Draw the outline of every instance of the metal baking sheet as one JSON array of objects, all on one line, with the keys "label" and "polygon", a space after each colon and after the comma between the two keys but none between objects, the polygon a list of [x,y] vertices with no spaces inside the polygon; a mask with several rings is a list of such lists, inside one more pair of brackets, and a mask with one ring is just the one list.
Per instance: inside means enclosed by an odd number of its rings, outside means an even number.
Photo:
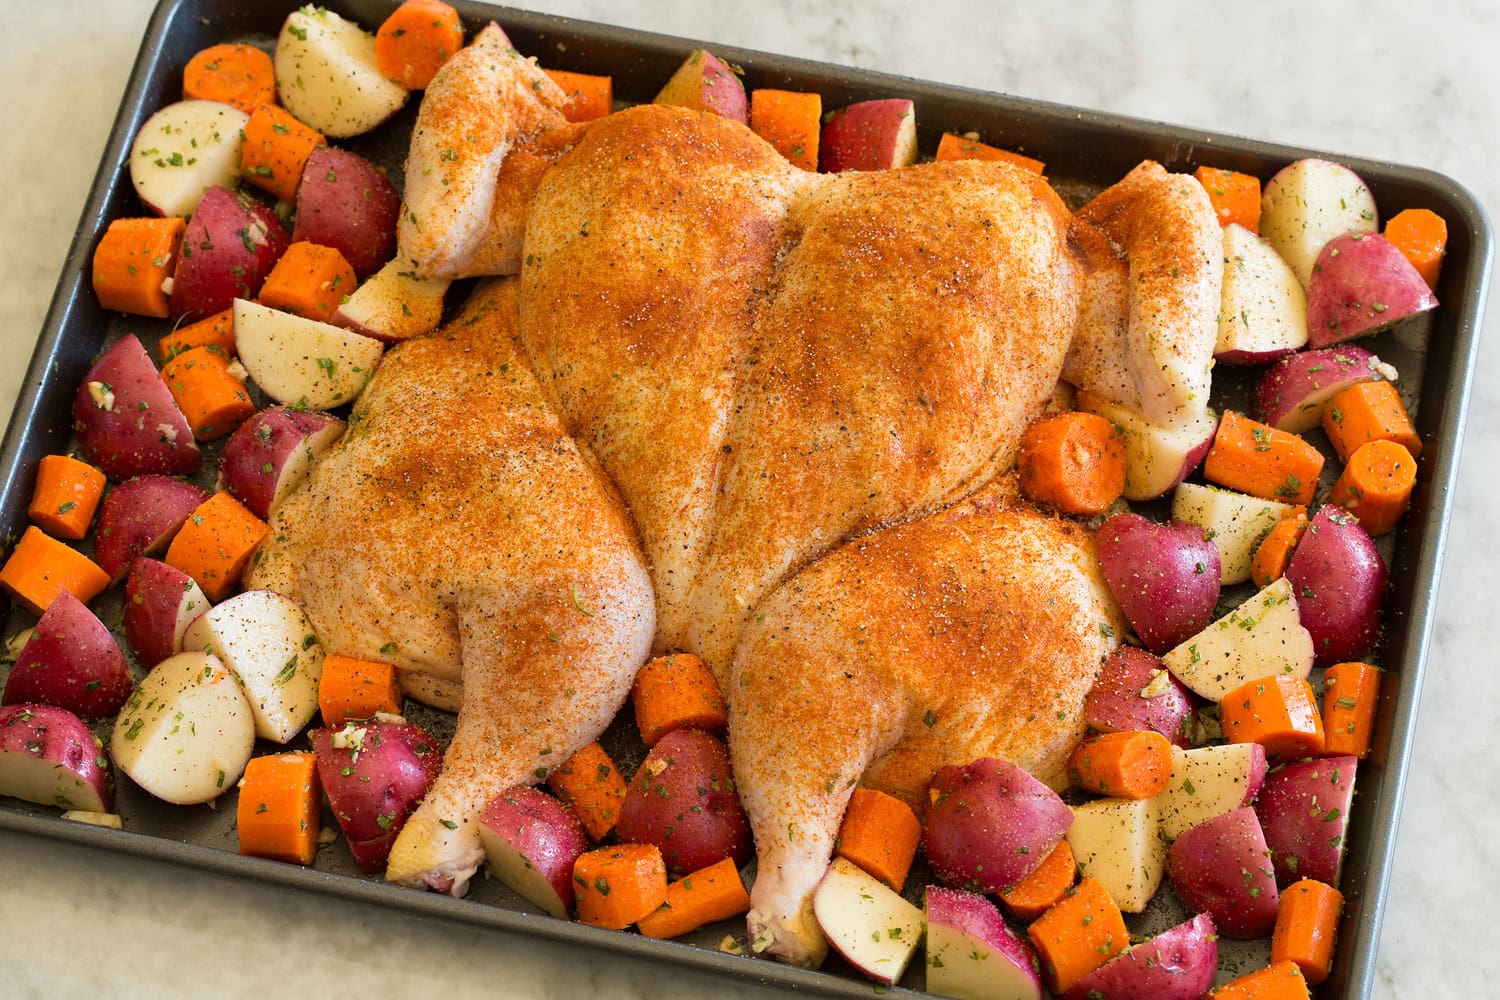
[{"label": "metal baking sheet", "polygon": [[[1360,770],[1342,883],[1346,902],[1334,972],[1317,996],[1355,999],[1370,994],[1403,783],[1410,754],[1492,253],[1492,230],[1470,192],[1443,175],[1412,167],[1275,144],[713,44],[716,54],[744,70],[745,86],[819,91],[827,108],[874,97],[899,96],[915,100],[921,149],[932,151],[941,132],[978,130],[985,139],[1046,161],[1049,179],[1074,203],[1122,176],[1141,159],[1152,158],[1179,172],[1204,164],[1249,172],[1265,178],[1297,158],[1317,154],[1349,165],[1368,182],[1384,215],[1410,207],[1432,208],[1449,222],[1450,240],[1435,313],[1373,338],[1367,345],[1402,370],[1401,388],[1425,444],[1411,514],[1384,547],[1392,578],[1378,663],[1387,671],[1377,718],[1375,750]],[[180,96],[181,69],[194,51],[224,40],[270,46],[290,5],[256,0],[163,0],[151,20],[0,451],[0,527],[14,539],[24,530],[36,459],[69,447],[71,398],[84,371],[102,346],[127,331],[148,340],[165,332],[165,322],[105,313],[89,288],[88,264],[95,243],[113,218],[142,214],[124,169],[132,136],[149,113]],[[157,802],[121,777],[117,805],[127,829],[117,832],[62,821],[54,810],[0,797],[0,827],[442,918],[521,933],[819,995],[868,997],[871,986],[832,958],[821,973],[719,952],[718,941],[743,926],[732,921],[699,931],[684,942],[663,942],[556,920],[536,912],[494,882],[477,878],[467,900],[397,888],[358,873],[341,843],[320,852],[315,869],[239,856],[231,808],[175,807]],[[477,3],[456,2],[471,32],[491,18],[500,22],[520,50],[553,68],[613,75],[618,101],[647,102],[698,42]],[[397,183],[417,101],[373,135],[339,143],[385,166]],[[373,28],[394,5],[394,0],[343,0],[326,6]],[[643,754],[630,725],[617,722],[605,739],[624,769],[631,770]],[[1265,946],[1224,943],[1228,966],[1263,963]],[[1134,929],[1161,928],[1178,913],[1169,900],[1141,917]],[[1247,380],[1219,373],[1215,400],[1239,398]],[[452,720],[416,705],[412,716],[441,736]],[[94,602],[107,622],[117,619],[118,593]],[[9,636],[33,620],[13,610],[2,634]],[[926,873],[919,869],[908,894],[916,898]],[[920,988],[921,973],[916,969],[901,985]]]}]

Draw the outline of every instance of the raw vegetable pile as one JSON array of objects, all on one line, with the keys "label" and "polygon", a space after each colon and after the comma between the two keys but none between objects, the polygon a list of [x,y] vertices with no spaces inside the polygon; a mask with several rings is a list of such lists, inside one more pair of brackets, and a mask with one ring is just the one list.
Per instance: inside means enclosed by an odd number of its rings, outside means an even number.
[{"label": "raw vegetable pile", "polygon": [[[1351,342],[1431,309],[1447,230],[1430,211],[1404,210],[1381,226],[1372,193],[1348,168],[1315,158],[1292,163],[1268,180],[1205,166],[1195,172],[1224,225],[1224,278],[1216,362],[1260,367],[1250,405],[1170,429],[1087,393],[1027,429],[1018,466],[1022,491],[1040,505],[1096,524],[1100,566],[1134,633],[1108,660],[1085,708],[1093,733],[1071,756],[1066,800],[1010,763],[986,758],[937,772],[924,814],[874,789],[855,789],[814,910],[828,941],[858,972],[890,985],[920,960],[929,992],[962,997],[1203,997],[1219,975],[1218,938],[1270,938],[1270,963],[1214,990],[1218,998],[1301,997],[1328,977],[1341,909],[1340,866],[1360,761],[1369,755],[1382,674],[1373,662],[1388,573],[1373,538],[1397,530],[1410,502],[1421,446],[1387,363]],[[108,346],[76,389],[74,450],[39,461],[28,527],[0,569],[0,586],[39,621],[14,638],[0,716],[0,793],[66,810],[65,817],[113,826],[114,770],[164,802],[191,805],[233,795],[240,852],[306,866],[338,847],[322,803],[362,871],[381,872],[397,833],[441,768],[442,742],[405,718],[394,666],[325,650],[298,605],[270,591],[240,591],[241,574],[267,536],[269,514],[345,430],[343,418],[391,344],[437,327],[448,283],[418,279],[393,261],[400,194],[374,163],[329,143],[375,130],[430,81],[466,37],[457,13],[439,0],[406,0],[375,33],[311,6],[289,16],[272,56],[247,44],[214,45],[185,66],[182,98],[146,120],[128,163],[143,214],[113,221],[93,252],[93,287],[103,308],[171,323],[150,352],[133,333]],[[597,742],[540,778],[551,788],[516,787],[493,801],[480,824],[490,875],[551,916],[669,939],[748,910],[741,865],[754,853],[723,740],[727,715],[711,672],[694,655],[651,660],[636,678],[631,709],[648,756],[630,780]],[[702,49],[691,54],[656,99],[743,121],[800,168],[827,171],[900,168],[919,158],[913,102],[875,99],[824,113],[819,94],[744,88],[734,70]],[[575,122],[607,115],[614,105],[609,77],[557,72]],[[1122,914],[1144,912],[1166,880],[1192,919],[1134,943]],[[1042,173],[1045,164],[967,136],[944,134],[936,159],[986,158]],[[123,647],[88,603],[123,584]],[[916,906],[901,895],[920,848],[937,879]],[[1171,518],[1157,521],[1127,507],[1169,496]],[[113,720],[107,747],[86,722]]]}]

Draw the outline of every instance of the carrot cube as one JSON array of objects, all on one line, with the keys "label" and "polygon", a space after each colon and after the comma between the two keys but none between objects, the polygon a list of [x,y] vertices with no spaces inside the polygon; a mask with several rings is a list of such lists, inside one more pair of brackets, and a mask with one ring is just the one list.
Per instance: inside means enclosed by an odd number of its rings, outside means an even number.
[{"label": "carrot cube", "polygon": [[758,88],[750,93],[749,123],[752,131],[769,143],[790,162],[801,169],[816,172],[818,165],[819,144],[821,135],[822,101],[820,94]]},{"label": "carrot cube", "polygon": [[172,541],[164,561],[191,576],[213,602],[221,601],[236,587],[243,569],[269,532],[268,526],[226,492],[221,490],[194,510]]},{"label": "carrot cube", "polygon": [[900,893],[910,869],[921,835],[921,824],[913,811],[905,802],[874,789],[856,788],[851,795],[836,842],[835,854],[844,858]]},{"label": "carrot cube", "polygon": [[1221,226],[1237,223],[1257,234],[1261,207],[1261,184],[1257,177],[1236,171],[1200,166],[1193,174],[1207,192]]},{"label": "carrot cube", "polygon": [[315,755],[307,752],[289,752],[254,758],[248,763],[240,780],[236,819],[240,853],[310,866],[316,854],[320,823],[321,789],[315,765]]},{"label": "carrot cube", "polygon": [[1447,227],[1445,219],[1428,209],[1419,208],[1404,210],[1391,217],[1386,224],[1383,235],[1400,250],[1419,272],[1429,287],[1435,289],[1447,243]]},{"label": "carrot cube", "polygon": [[186,228],[186,220],[179,217],[161,217],[118,219],[111,222],[94,253],[92,271],[92,285],[101,305],[105,309],[159,318],[168,317],[170,309],[163,283],[173,272],[179,247]]},{"label": "carrot cube", "polygon": [[1312,502],[1324,462],[1323,454],[1299,436],[1253,420],[1231,410],[1225,410],[1203,466],[1203,476],[1213,483],[1265,499],[1304,505]]},{"label": "carrot cube", "polygon": [[637,927],[643,936],[655,938],[673,938],[694,930],[701,926],[747,912],[750,907],[750,899],[733,860],[727,858],[668,885],[665,900],[657,909],[637,920]]},{"label": "carrot cube", "polygon": [[1311,879],[1303,879],[1286,888],[1280,895],[1277,918],[1272,939],[1271,962],[1293,961],[1297,965],[1308,983],[1318,985],[1326,980],[1331,968],[1339,914],[1343,904],[1343,896],[1336,888]]},{"label": "carrot cube", "polygon": [[355,290],[356,280],[352,267],[337,249],[303,241],[291,244],[272,269],[258,295],[260,304],[328,323],[344,298]]},{"label": "carrot cube", "polygon": [[1361,662],[1342,662],[1326,668],[1324,673],[1323,722],[1325,737],[1324,753],[1330,755],[1351,755],[1364,760],[1370,752],[1374,718],[1380,695],[1380,669]]},{"label": "carrot cube", "polygon": [[548,775],[548,784],[557,795],[570,805],[591,838],[598,842],[614,828],[627,790],[626,782],[618,767],[597,742],[584,747]]},{"label": "carrot cube", "polygon": [[625,844],[586,852],[574,862],[575,895],[578,919],[583,923],[608,929],[623,929],[652,913],[666,900],[668,890],[665,866],[659,849],[655,845]]},{"label": "carrot cube", "polygon": [[370,719],[378,712],[397,714],[401,711],[401,696],[394,665],[349,657],[339,654],[330,654],[324,658],[319,685],[319,707],[326,726],[339,726],[351,719]]},{"label": "carrot cube", "polygon": [[1072,887],[1077,876],[1077,865],[1069,843],[1065,839],[1060,841],[1033,873],[1000,894],[1000,898],[1012,916],[1023,922],[1033,921],[1061,900]]},{"label": "carrot cube", "polygon": [[1055,993],[1063,993],[1076,982],[1128,947],[1129,936],[1120,910],[1106,889],[1096,880],[1086,877],[1075,888],[1030,925],[1026,935],[1037,953],[1047,985]]},{"label": "carrot cube", "polygon": [[632,694],[635,716],[642,740],[648,748],[669,732],[678,728],[694,728],[721,734],[727,727],[726,709],[713,674],[700,658],[692,654],[678,653],[655,658],[642,667],[635,678]]},{"label": "carrot cube", "polygon": [[241,155],[241,172],[246,181],[284,200],[291,200],[295,195],[304,168],[314,149],[327,143],[319,132],[303,124],[283,108],[273,104],[256,107],[245,126]]},{"label": "carrot cube", "polygon": [[1007,150],[986,144],[973,137],[944,132],[935,155],[935,161],[970,159],[1005,162],[1037,174],[1043,174],[1045,169],[1044,162]]},{"label": "carrot cube", "polygon": [[1382,380],[1356,384],[1332,397],[1323,411],[1322,426],[1341,459],[1346,462],[1360,446],[1371,441],[1383,440],[1402,445],[1414,457],[1420,456],[1422,445],[1396,389],[1390,382]]},{"label": "carrot cube", "polygon": [[36,526],[29,526],[0,570],[0,584],[18,603],[39,617],[58,595],[65,590],[81,602],[86,603],[105,589],[110,583],[109,575],[86,556],[46,534]]},{"label": "carrot cube", "polygon": [[163,364],[172,360],[175,356],[195,347],[216,347],[225,356],[235,355],[235,344],[232,308],[175,330],[158,340],[159,354]]},{"label": "carrot cube", "polygon": [[64,455],[47,455],[39,461],[35,489],[27,512],[32,521],[54,536],[71,540],[81,540],[85,535],[102,496],[105,484],[105,475],[93,466]]},{"label": "carrot cube", "polygon": [[213,440],[229,434],[256,410],[243,381],[233,373],[228,359],[218,347],[207,346],[192,348],[179,354],[162,369],[162,377],[178,406],[188,421],[196,440]]},{"label": "carrot cube", "polygon": [[1211,992],[1212,1000],[1311,1000],[1306,978],[1296,963],[1289,961],[1280,961],[1226,983]]},{"label": "carrot cube", "polygon": [[555,70],[544,70],[547,74],[570,98],[569,104],[562,109],[567,121],[577,123],[592,121],[610,114],[613,108],[612,77]]},{"label": "carrot cube", "polygon": [[1276,675],[1250,681],[1224,695],[1220,703],[1222,730],[1230,743],[1260,743],[1270,761],[1281,762],[1322,754],[1324,748],[1324,730],[1314,691],[1308,681],[1298,676]]}]

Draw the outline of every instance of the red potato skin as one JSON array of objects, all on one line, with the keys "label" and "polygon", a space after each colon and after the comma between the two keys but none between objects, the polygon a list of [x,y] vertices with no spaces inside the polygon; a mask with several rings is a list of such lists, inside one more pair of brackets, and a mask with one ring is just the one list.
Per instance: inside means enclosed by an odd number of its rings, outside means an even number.
[{"label": "red potato skin", "polygon": [[102,502],[95,534],[95,560],[115,583],[124,577],[137,557],[164,549],[190,514],[212,495],[194,484],[166,476],[151,475],[130,479],[114,488]]},{"label": "red potato skin", "polygon": [[504,792],[489,804],[480,819],[481,825],[489,828],[523,855],[535,870],[545,875],[549,884],[557,894],[565,912],[572,912],[575,896],[572,874],[574,862],[592,846],[580,822],[561,801],[533,787],[519,786]]},{"label": "red potato skin", "polygon": [[[86,373],[74,397],[74,428],[86,459],[114,480],[149,474],[186,474],[198,468],[202,459],[190,427],[140,341],[128,333],[109,347]],[[113,397],[108,409],[101,407],[90,390],[91,382],[107,386]]]},{"label": "red potato skin", "polygon": [[308,447],[307,439],[334,424],[343,427],[342,421],[322,413],[294,410],[281,406],[272,406],[258,412],[239,426],[226,442],[220,464],[220,476],[225,489],[259,518],[266,520],[287,464],[299,448]]},{"label": "red potato skin", "polygon": [[666,734],[655,744],[632,780],[620,808],[616,832],[621,841],[657,845],[671,874],[691,873],[728,857],[740,864],[749,857],[752,845],[748,820],[737,798],[729,756],[723,741],[701,730],[679,729]]},{"label": "red potato skin", "polygon": [[1317,666],[1325,667],[1334,663],[1357,660],[1373,650],[1380,628],[1380,611],[1388,581],[1387,569],[1375,545],[1354,516],[1333,504],[1325,504],[1312,518],[1289,563],[1286,575],[1296,596],[1301,622],[1313,639]]},{"label": "red potato skin", "polygon": [[1211,914],[1202,913],[1130,948],[1079,981],[1062,994],[1062,1000],[1202,1000],[1214,983],[1218,962],[1217,930]]},{"label": "red potato skin", "polygon": [[1072,812],[1056,793],[1014,763],[983,757],[966,766],[947,765],[936,773],[930,787],[939,794],[925,816],[922,844],[937,876],[950,886],[978,892],[1002,892],[1032,873],[1063,837],[1072,821]]},{"label": "red potato skin", "polygon": [[1308,301],[1309,346],[1319,348],[1379,332],[1410,316],[1436,309],[1438,302],[1425,280],[1400,250],[1385,237],[1374,233],[1349,233],[1334,238],[1321,251],[1314,266]]},{"label": "red potato skin", "polygon": [[[1093,728],[1105,732],[1148,730],[1161,734],[1174,745],[1186,749],[1192,747],[1193,719],[1197,701],[1190,690],[1168,672],[1162,660],[1148,651],[1135,647],[1122,645],[1110,654],[1084,704],[1085,721]],[[1145,697],[1140,692],[1152,682],[1158,671],[1165,672],[1166,688],[1161,694]]]},{"label": "red potato skin", "polygon": [[293,242],[306,241],[339,250],[361,281],[377,271],[394,256],[400,196],[393,185],[375,165],[354,153],[324,145],[314,150],[307,162],[296,194],[296,218],[291,238]]},{"label": "red potato skin", "polygon": [[1385,377],[1380,370],[1380,358],[1364,349],[1353,345],[1298,352],[1269,367],[1258,380],[1252,398],[1252,416],[1281,430],[1301,434],[1319,426],[1324,405],[1338,392],[1353,385]]},{"label": "red potato skin", "polygon": [[127,662],[111,632],[85,605],[64,590],[45,611],[13,666],[4,690],[3,704],[38,703],[57,706],[84,718],[105,718],[115,714],[128,697],[134,685]]},{"label": "red potato skin", "polygon": [[1265,834],[1278,885],[1284,887],[1306,877],[1334,886],[1338,885],[1347,828],[1357,775],[1358,759],[1351,755],[1300,761],[1270,772],[1254,807]]},{"label": "red potato skin", "polygon": [[1100,565],[1112,593],[1143,644],[1154,653],[1166,652],[1211,623],[1220,592],[1220,559],[1217,549],[1198,526],[1179,520],[1163,525],[1135,513],[1122,513],[1109,518],[1096,532]]},{"label": "red potato skin", "polygon": [[174,274],[170,306],[173,319],[200,318],[229,309],[235,298],[254,299],[267,275],[290,243],[290,235],[268,206],[249,196],[221,187],[208,188],[187,225]]},{"label": "red potato skin", "polygon": [[352,855],[363,872],[375,872],[384,867],[394,840],[439,773],[442,755],[438,744],[422,729],[410,723],[369,722],[362,725],[366,732],[364,749],[355,755],[350,749],[332,747],[333,729],[319,728],[309,733],[319,776],[337,822],[348,841]]},{"label": "red potato skin", "polygon": [[900,123],[910,119],[914,112],[913,102],[905,99],[883,99],[860,102],[832,112],[824,122],[819,141],[820,171],[834,173],[850,170],[866,171],[887,169],[898,165]]},{"label": "red potato skin", "polygon": [[1249,940],[1271,934],[1278,910],[1278,890],[1266,840],[1255,810],[1245,806],[1194,826],[1176,839],[1169,850],[1166,867],[1173,890],[1190,912],[1211,914],[1221,936]]},{"label": "red potato skin", "polygon": [[[126,580],[123,625],[126,637],[141,664],[148,668],[175,654],[177,624],[181,613],[200,614],[210,609],[211,605],[189,576],[175,567],[154,559],[140,557],[135,560]],[[196,607],[183,608],[185,602],[197,602]]]},{"label": "red potato skin", "polygon": [[[87,726],[77,715],[57,706],[28,703],[0,707],[0,753],[22,753],[61,765],[93,789],[100,799],[98,803],[46,801],[39,804],[57,807],[111,810],[113,802],[114,781],[109,762]],[[13,789],[0,788],[0,794],[13,794]]]}]

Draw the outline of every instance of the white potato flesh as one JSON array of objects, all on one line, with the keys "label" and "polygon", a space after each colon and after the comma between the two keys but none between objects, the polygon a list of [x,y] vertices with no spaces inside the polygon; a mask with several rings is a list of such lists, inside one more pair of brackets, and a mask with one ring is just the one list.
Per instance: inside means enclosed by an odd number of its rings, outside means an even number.
[{"label": "white potato flesh", "polygon": [[382,354],[383,345],[378,341],[326,323],[273,309],[242,299],[234,300],[234,325],[239,359],[256,384],[265,394],[278,402],[303,409],[325,410],[354,400],[367,383]]},{"label": "white potato flesh", "polygon": [[1186,750],[1174,747],[1172,753],[1172,773],[1168,786],[1156,799],[1159,828],[1162,836],[1168,840],[1174,839],[1190,828],[1246,805],[1263,785],[1267,765],[1263,749],[1255,743],[1236,744],[1217,744]]},{"label": "white potato flesh", "polygon": [[441,321],[444,297],[450,282],[445,279],[426,279],[417,277],[399,261],[390,261],[363,283],[334,313],[333,322],[363,335],[390,341],[404,340],[433,331]]},{"label": "white potato flesh", "polygon": [[1131,800],[1114,798],[1103,798],[1083,803],[1073,809],[1074,818],[1066,837],[1083,877],[1094,878],[1105,887],[1123,912],[1142,913],[1155,894],[1164,874],[1167,846],[1158,833],[1157,809],[1154,799]]},{"label": "white potato flesh", "polygon": [[1251,564],[1256,551],[1264,537],[1278,522],[1294,513],[1294,506],[1212,486],[1185,482],[1177,486],[1173,498],[1171,518],[1197,524],[1219,551],[1221,585],[1227,586],[1242,583],[1251,578]]},{"label": "white potato flesh", "polygon": [[1313,639],[1300,621],[1296,600],[1287,577],[1278,578],[1238,607],[1164,655],[1163,659],[1170,672],[1202,698],[1217,702],[1230,691],[1250,681],[1269,676],[1289,675],[1307,678],[1315,661]]},{"label": "white potato flesh", "polygon": [[233,673],[215,656],[202,652],[184,652],[162,661],[141,681],[114,724],[110,751],[119,769],[152,795],[177,805],[207,802],[234,787],[253,751],[255,732],[253,712]]},{"label": "white potato flesh", "polygon": [[270,590],[251,590],[224,601],[195,620],[184,635],[184,649],[208,651],[219,658],[238,678],[251,706],[256,734],[284,745],[308,723],[315,712],[324,654],[309,621],[295,602]]},{"label": "white potato flesh", "polygon": [[167,105],[146,120],[133,141],[129,162],[131,179],[139,198],[153,211],[164,216],[190,217],[207,188],[218,186],[232,188],[237,185],[244,126],[250,116],[235,107],[215,101],[187,100]]},{"label": "white potato flesh", "polygon": [[308,5],[292,13],[285,21],[275,47],[274,62],[278,96],[285,108],[301,121],[330,138],[346,138],[368,132],[388,119],[405,104],[410,92],[380,73],[374,50],[374,36],[357,25],[324,8]]},{"label": "white potato flesh", "polygon": [[1308,342],[1307,313],[1307,294],[1293,270],[1266,241],[1241,225],[1232,223],[1224,228],[1224,264],[1218,332],[1215,355],[1256,363],[1303,348]]},{"label": "white potato flesh", "polygon": [[1360,177],[1347,167],[1325,160],[1310,158],[1294,162],[1275,174],[1263,189],[1259,232],[1292,269],[1304,290],[1308,289],[1318,255],[1330,240],[1347,232],[1378,232],[1378,217],[1374,196]]},{"label": "white potato flesh", "polygon": [[892,984],[900,979],[923,939],[924,923],[923,912],[879,881],[845,859],[836,858],[814,893],[813,908],[819,926],[833,948],[862,973],[883,983]]}]

